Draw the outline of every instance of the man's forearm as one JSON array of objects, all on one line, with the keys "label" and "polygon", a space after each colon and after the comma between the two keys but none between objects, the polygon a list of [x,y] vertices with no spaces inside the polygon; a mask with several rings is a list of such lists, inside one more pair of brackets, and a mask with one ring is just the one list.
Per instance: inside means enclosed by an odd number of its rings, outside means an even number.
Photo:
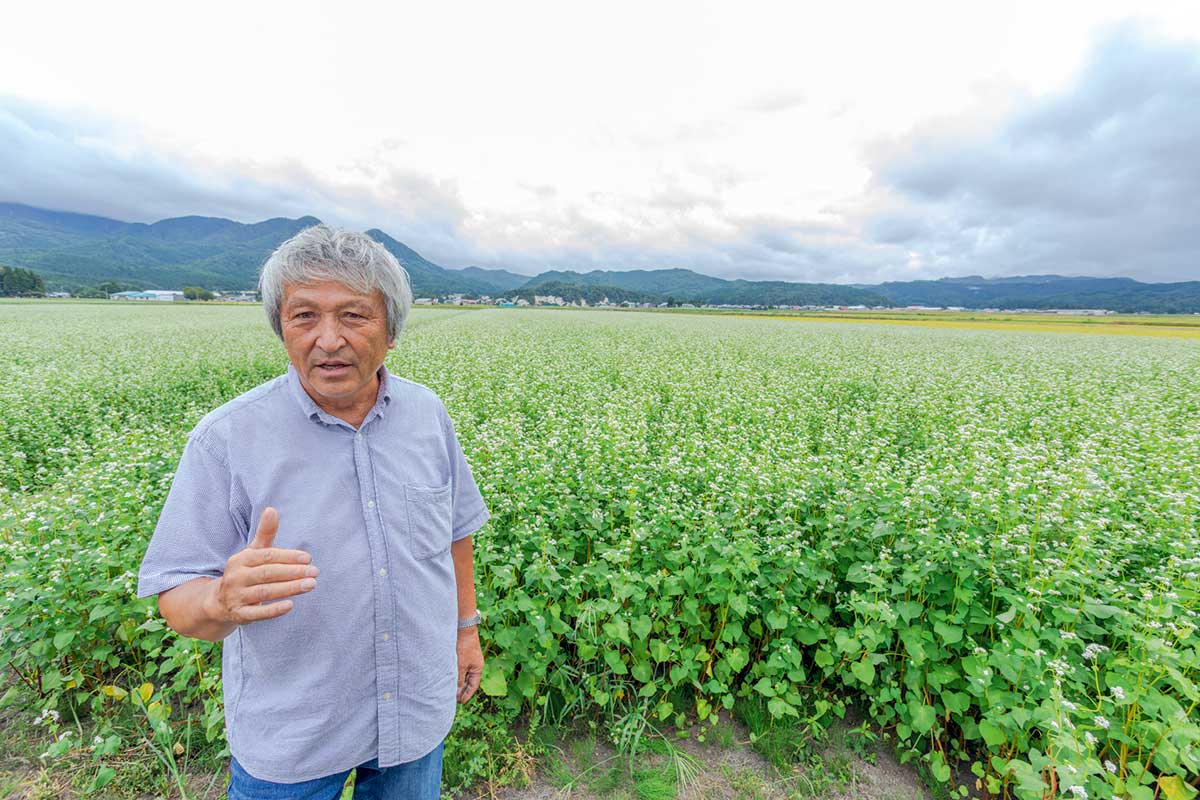
[{"label": "man's forearm", "polygon": [[181,635],[208,641],[221,641],[239,626],[235,623],[220,620],[213,612],[213,592],[219,579],[198,577],[159,594],[158,599],[159,610],[169,626]]},{"label": "man's forearm", "polygon": [[458,616],[460,620],[472,615],[477,611],[474,581],[472,536],[469,535],[452,543],[451,548],[452,559],[454,567],[457,592]]}]

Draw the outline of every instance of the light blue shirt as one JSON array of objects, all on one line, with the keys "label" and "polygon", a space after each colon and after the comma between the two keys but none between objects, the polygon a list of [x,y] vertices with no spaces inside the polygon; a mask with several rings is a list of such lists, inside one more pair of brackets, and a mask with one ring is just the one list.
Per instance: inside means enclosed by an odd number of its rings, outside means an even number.
[{"label": "light blue shirt", "polygon": [[383,767],[414,760],[433,750],[449,732],[457,704],[457,594],[450,544],[480,528],[489,516],[442,402],[430,389],[380,370],[380,389],[375,404],[358,429],[320,409],[304,390],[292,366],[287,373],[232,400],[204,417],[191,433],[139,572],[137,597],[152,596],[199,576],[220,577],[228,558],[249,544],[263,509],[273,505],[280,515],[275,547],[308,551],[320,572],[315,590],[293,597],[294,608],[280,617],[240,626],[223,641],[222,666],[226,732],[232,754],[253,777],[287,784],[326,776],[376,758]]}]

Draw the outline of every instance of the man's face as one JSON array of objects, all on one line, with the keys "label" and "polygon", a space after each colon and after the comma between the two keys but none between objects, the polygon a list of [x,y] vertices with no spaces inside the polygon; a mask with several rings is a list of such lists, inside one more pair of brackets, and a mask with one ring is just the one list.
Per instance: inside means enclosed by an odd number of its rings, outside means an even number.
[{"label": "man's face", "polygon": [[389,339],[386,308],[382,294],[377,291],[370,295],[358,294],[339,282],[326,281],[310,284],[285,284],[280,313],[282,337],[290,360],[312,398],[326,410],[373,404],[376,396],[375,374],[395,341]]}]

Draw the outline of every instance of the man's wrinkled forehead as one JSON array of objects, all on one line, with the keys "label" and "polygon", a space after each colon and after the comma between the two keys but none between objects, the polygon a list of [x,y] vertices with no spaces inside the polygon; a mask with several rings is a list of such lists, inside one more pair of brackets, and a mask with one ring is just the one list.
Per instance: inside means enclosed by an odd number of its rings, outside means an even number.
[{"label": "man's wrinkled forehead", "polygon": [[284,284],[282,308],[290,308],[301,306],[329,306],[335,308],[358,306],[371,308],[382,307],[384,303],[382,293],[377,290],[367,294],[362,293],[340,282],[334,281],[318,281],[305,283],[295,283],[289,282]]}]

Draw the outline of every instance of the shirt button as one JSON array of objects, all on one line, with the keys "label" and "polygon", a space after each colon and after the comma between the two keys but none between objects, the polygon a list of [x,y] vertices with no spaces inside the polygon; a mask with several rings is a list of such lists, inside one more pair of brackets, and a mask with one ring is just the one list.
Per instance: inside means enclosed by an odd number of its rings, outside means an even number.
[{"label": "shirt button", "polygon": [[356,441],[361,441],[363,437],[361,433],[356,433],[355,437]]},{"label": "shirt button", "polygon": [[369,500],[367,506],[368,504],[368,508],[374,508],[375,504],[374,500]]},{"label": "shirt button", "polygon": [[387,573],[387,572],[386,568],[381,568],[379,571],[379,575],[382,577],[386,577]]},{"label": "shirt button", "polygon": [[389,692],[385,692],[383,696],[384,700],[389,702],[392,698],[392,694]]},{"label": "shirt button", "polygon": [[382,634],[382,637],[384,641],[388,641],[390,638],[390,634],[386,632]]}]

